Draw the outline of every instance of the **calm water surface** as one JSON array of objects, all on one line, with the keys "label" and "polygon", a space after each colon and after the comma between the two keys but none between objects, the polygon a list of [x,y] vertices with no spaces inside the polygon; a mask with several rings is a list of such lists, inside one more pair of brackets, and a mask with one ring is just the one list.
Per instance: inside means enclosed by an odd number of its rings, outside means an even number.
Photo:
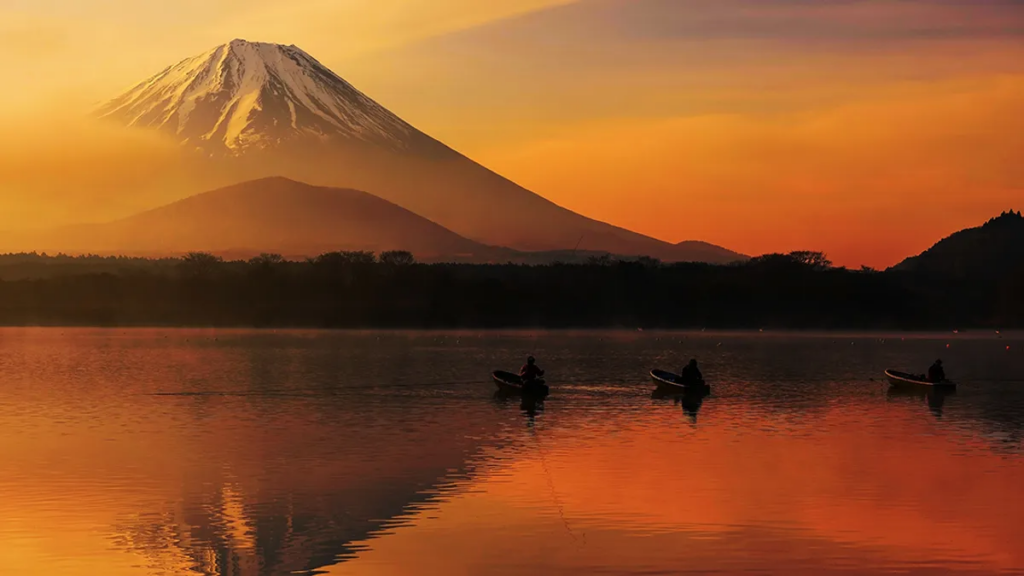
[{"label": "calm water surface", "polygon": [[[933,335],[743,334],[607,332],[334,332],[0,329],[0,575],[301,574],[814,574],[845,573],[960,574],[1024,573],[1024,336],[973,333]],[[517,402],[494,399],[490,370],[517,367],[528,352],[538,356],[555,391],[542,410],[526,414]],[[698,357],[714,392],[701,403],[653,399],[646,372],[656,366],[677,370],[690,355]],[[892,395],[879,377],[887,366],[923,371],[939,355],[961,387],[955,396]]]}]

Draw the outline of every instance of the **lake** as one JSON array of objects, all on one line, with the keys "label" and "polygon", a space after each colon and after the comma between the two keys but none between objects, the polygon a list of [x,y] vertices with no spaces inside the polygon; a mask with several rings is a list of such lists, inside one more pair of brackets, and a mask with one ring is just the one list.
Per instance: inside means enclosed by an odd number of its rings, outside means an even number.
[{"label": "lake", "polygon": [[[1024,574],[1024,334],[838,334],[591,331],[569,332],[351,332],[57,329],[0,329],[0,575],[269,575],[326,573],[335,575],[660,574]],[[494,399],[491,369],[518,369],[527,354],[536,355],[552,387],[552,396],[537,410],[523,410],[518,401]],[[651,367],[679,370],[690,357],[698,358],[713,393],[702,401],[652,398]],[[960,386],[955,395],[892,394],[881,373],[890,367],[922,372],[939,356]]]}]

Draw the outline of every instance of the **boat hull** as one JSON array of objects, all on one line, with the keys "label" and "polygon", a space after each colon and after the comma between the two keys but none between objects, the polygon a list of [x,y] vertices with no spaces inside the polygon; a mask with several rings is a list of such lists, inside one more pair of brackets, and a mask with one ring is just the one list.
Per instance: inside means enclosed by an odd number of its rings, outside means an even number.
[{"label": "boat hull", "polygon": [[500,371],[496,371],[491,375],[500,393],[511,395],[517,395],[543,398],[547,396],[550,390],[543,379],[539,379],[524,384],[522,380],[518,375],[508,372]]},{"label": "boat hull", "polygon": [[927,389],[942,390],[955,390],[956,384],[950,381],[934,382],[929,381],[925,378],[918,376],[893,370],[886,370],[885,374],[888,381],[891,386],[901,388]]},{"label": "boat hull", "polygon": [[650,374],[653,382],[660,391],[681,394],[700,393],[705,394],[710,392],[710,386],[703,381],[699,383],[683,384],[679,382],[680,376],[672,373],[660,370],[652,370]]}]

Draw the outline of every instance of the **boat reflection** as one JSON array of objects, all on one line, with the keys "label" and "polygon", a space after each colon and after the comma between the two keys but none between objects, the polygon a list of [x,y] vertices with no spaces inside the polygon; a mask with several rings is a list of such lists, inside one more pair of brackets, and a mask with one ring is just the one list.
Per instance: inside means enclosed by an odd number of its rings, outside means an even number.
[{"label": "boat reflection", "polygon": [[696,424],[698,413],[703,404],[703,400],[707,393],[699,393],[695,394],[684,395],[681,400],[681,404],[684,412],[693,424]]},{"label": "boat reflection", "polygon": [[680,405],[684,413],[692,425],[696,424],[698,414],[703,404],[704,399],[711,394],[707,389],[680,392],[678,388],[658,387],[652,393],[652,400],[673,400],[675,405]]},{"label": "boat reflection", "polygon": [[531,420],[542,410],[543,412],[544,400],[533,397],[525,396],[521,399],[520,408]]},{"label": "boat reflection", "polygon": [[956,395],[956,389],[934,389],[934,390],[910,388],[890,387],[887,393],[888,400],[911,399],[923,400],[927,405],[929,409],[936,418],[941,418],[947,397],[951,397]]},{"label": "boat reflection", "polygon": [[527,419],[527,426],[532,427],[537,416],[544,411],[545,401],[540,398],[518,394],[512,394],[499,390],[493,394],[492,399],[496,405],[505,408],[516,405]]}]

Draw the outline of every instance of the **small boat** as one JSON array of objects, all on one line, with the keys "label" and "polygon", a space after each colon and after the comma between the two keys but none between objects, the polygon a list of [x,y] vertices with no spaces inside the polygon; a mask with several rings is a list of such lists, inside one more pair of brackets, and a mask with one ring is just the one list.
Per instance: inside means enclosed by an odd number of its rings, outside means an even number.
[{"label": "small boat", "polygon": [[886,370],[885,374],[891,386],[898,387],[912,387],[947,390],[956,388],[956,384],[948,380],[937,382],[932,382],[922,375],[915,375],[894,370]]},{"label": "small boat", "polygon": [[710,386],[702,380],[698,383],[685,384],[681,383],[681,377],[673,373],[655,369],[650,372],[653,383],[660,389],[669,391],[686,392],[710,392]]},{"label": "small boat", "polygon": [[518,375],[513,373],[502,371],[496,371],[491,375],[498,388],[499,392],[512,395],[521,395],[544,398],[549,394],[549,388],[543,379],[537,379],[524,385],[522,378]]}]

